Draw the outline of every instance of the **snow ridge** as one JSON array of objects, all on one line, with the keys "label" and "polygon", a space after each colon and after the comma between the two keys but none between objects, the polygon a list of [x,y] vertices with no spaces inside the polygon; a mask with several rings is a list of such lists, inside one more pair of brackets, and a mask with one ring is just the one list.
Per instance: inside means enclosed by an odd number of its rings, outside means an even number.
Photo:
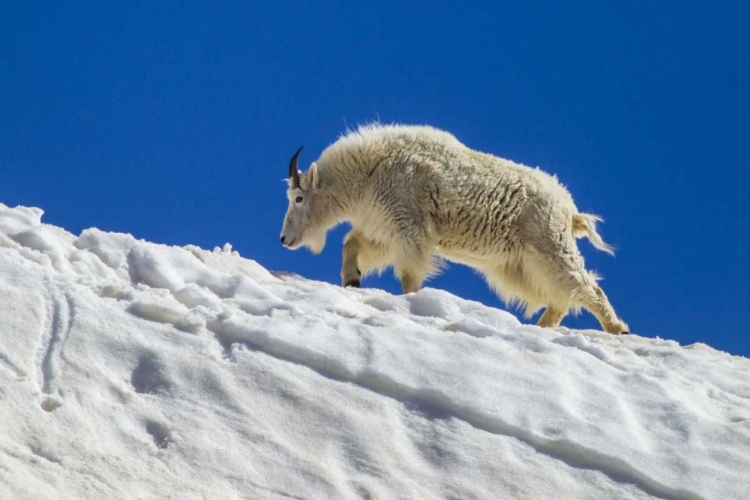
[{"label": "snow ridge", "polygon": [[616,498],[686,500],[747,498],[750,487],[744,471],[750,470],[750,361],[697,344],[683,348],[673,341],[523,325],[511,314],[429,288],[401,297],[370,289],[344,289],[285,273],[271,273],[226,246],[210,252],[193,246],[171,247],[140,241],[131,236],[87,229],[78,237],[41,222],[41,209],[0,206],[0,397],[0,416],[9,425],[0,435],[0,498],[160,498],[170,494],[186,498]]}]

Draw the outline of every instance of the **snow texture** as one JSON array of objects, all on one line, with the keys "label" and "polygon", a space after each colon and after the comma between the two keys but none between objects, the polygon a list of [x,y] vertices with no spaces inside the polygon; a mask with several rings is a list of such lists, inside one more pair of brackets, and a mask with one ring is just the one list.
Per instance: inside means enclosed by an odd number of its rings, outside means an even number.
[{"label": "snow texture", "polygon": [[233,252],[230,245],[208,251],[192,246],[172,248],[90,228],[78,237],[41,221],[42,209],[0,205],[0,496],[4,499],[500,499],[750,499],[750,361],[698,344],[683,347],[669,340],[522,325],[512,314],[430,288],[396,297],[375,289],[346,289],[284,273],[273,273]]}]

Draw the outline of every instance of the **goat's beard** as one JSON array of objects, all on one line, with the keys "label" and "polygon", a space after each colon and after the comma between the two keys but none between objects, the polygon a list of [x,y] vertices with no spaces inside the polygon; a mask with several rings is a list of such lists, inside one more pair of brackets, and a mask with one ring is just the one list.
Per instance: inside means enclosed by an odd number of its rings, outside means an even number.
[{"label": "goat's beard", "polygon": [[309,238],[306,238],[305,244],[314,255],[320,254],[323,250],[325,246],[326,242],[326,229],[321,231],[317,231],[311,234]]}]

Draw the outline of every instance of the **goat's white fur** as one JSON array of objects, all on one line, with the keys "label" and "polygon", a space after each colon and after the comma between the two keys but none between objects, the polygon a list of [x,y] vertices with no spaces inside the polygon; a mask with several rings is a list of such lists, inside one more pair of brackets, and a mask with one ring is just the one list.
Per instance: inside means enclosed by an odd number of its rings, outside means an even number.
[{"label": "goat's white fur", "polygon": [[537,325],[556,327],[569,310],[589,309],[607,332],[626,333],[629,327],[618,317],[593,273],[586,270],[574,238],[586,236],[597,249],[613,253],[596,231],[597,216],[578,212],[570,193],[551,174],[468,148],[449,133],[427,126],[384,125],[372,124],[348,132],[327,148],[308,171],[300,174],[300,186],[288,185],[289,206],[282,231],[282,239],[291,249],[307,246],[316,254],[324,248],[327,230],[342,222],[351,222],[352,230],[345,236],[341,274],[343,285],[359,285],[359,277],[393,266],[405,294],[419,290],[424,280],[438,272],[442,259],[465,264],[482,272],[490,286],[508,303],[525,306],[527,318],[543,306],[547,306]]}]

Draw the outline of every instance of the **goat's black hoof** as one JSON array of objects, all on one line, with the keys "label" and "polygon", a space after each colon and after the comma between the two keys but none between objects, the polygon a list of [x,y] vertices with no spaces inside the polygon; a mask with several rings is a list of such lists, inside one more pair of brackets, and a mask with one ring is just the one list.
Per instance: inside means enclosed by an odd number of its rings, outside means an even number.
[{"label": "goat's black hoof", "polygon": [[360,285],[360,280],[355,280],[353,281],[348,282],[343,286],[348,287],[360,288],[361,284]]}]

